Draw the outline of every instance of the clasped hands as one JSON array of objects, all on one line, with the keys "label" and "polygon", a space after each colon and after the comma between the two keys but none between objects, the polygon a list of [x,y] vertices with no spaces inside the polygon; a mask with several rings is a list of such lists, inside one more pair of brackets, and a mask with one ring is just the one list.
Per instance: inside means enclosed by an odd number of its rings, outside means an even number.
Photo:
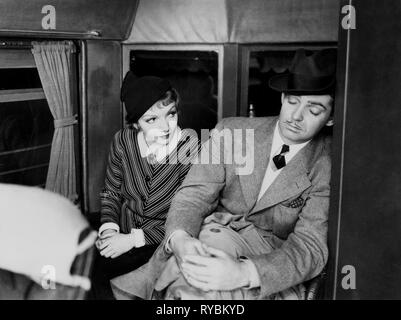
[{"label": "clasped hands", "polygon": [[232,290],[249,285],[249,277],[248,270],[245,264],[233,258],[222,250],[216,249],[206,245],[199,240],[192,237],[183,231],[175,235],[170,239],[171,249],[176,257],[181,271],[187,282],[193,286],[204,291],[217,290]]},{"label": "clasped hands", "polygon": [[108,230],[103,231],[99,237],[96,242],[96,246],[100,252],[101,255],[107,258],[116,258],[132,249],[135,245],[135,242],[133,238],[132,234],[123,234],[111,229],[106,229]]}]

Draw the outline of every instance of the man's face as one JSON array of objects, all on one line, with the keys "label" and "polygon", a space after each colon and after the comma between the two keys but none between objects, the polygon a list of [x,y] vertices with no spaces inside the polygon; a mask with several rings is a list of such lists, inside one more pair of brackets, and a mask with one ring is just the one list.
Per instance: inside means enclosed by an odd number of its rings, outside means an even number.
[{"label": "man's face", "polygon": [[303,143],[313,138],[325,125],[330,126],[334,124],[331,118],[332,102],[333,98],[329,95],[305,95],[299,96],[286,94],[282,94],[282,105],[279,120],[279,132],[284,142],[289,145]]}]

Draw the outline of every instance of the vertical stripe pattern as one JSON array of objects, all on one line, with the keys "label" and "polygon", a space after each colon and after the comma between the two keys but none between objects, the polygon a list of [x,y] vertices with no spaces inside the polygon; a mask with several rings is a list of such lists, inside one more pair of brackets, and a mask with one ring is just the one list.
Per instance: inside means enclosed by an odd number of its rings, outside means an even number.
[{"label": "vertical stripe pattern", "polygon": [[132,228],[143,228],[146,244],[157,244],[161,242],[164,236],[165,230],[164,226],[167,213],[173,196],[185,177],[198,150],[198,139],[187,130],[183,130],[181,138],[176,148],[168,157],[165,163],[150,164],[146,158],[142,159],[137,138],[138,130],[126,128],[118,132],[113,139],[110,150],[104,188],[101,194],[101,223],[113,222],[118,224],[122,233],[130,233]]}]

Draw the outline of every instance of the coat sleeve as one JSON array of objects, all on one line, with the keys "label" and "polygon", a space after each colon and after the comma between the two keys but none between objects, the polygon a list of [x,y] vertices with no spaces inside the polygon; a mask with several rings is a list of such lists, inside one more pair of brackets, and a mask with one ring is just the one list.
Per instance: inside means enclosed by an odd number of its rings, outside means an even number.
[{"label": "coat sleeve", "polygon": [[168,239],[170,234],[174,231],[180,229],[187,232],[194,237],[198,236],[203,219],[214,211],[217,206],[219,199],[219,193],[225,185],[224,144],[222,132],[229,129],[224,129],[224,120],[222,120],[211,133],[209,140],[204,143],[198,156],[172,201],[168,214],[166,224],[166,235],[165,239]]},{"label": "coat sleeve", "polygon": [[123,176],[122,169],[122,149],[121,136],[120,132],[115,135],[111,144],[105,180],[105,186],[101,194],[101,223],[113,222],[119,225],[119,220],[121,208],[121,184]]},{"label": "coat sleeve", "polygon": [[331,167],[330,156],[326,155],[318,160],[311,174],[312,178],[312,185],[311,190],[303,208],[293,231],[283,243],[282,246],[268,254],[249,257],[254,263],[258,271],[261,285],[260,296],[263,297],[282,291],[317,276],[323,269],[328,259],[327,238],[327,233],[330,187],[330,175]]}]

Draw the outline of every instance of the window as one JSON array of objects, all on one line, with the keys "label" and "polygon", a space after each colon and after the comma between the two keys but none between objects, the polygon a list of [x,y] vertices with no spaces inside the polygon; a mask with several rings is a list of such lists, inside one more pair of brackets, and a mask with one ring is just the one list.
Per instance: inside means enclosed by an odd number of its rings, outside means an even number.
[{"label": "window", "polygon": [[[281,97],[280,93],[273,90],[269,87],[269,81],[273,76],[287,72],[295,55],[296,50],[302,47],[292,47],[284,46],[244,46],[242,50],[244,58],[243,63],[242,86],[241,107],[241,115],[248,115],[250,106],[252,104],[255,116],[274,116],[279,114],[281,106]],[[333,46],[309,46],[301,46],[308,51],[313,51]]]},{"label": "window", "polygon": [[139,76],[150,75],[163,77],[169,80],[180,96],[180,110],[179,125],[183,128],[192,128],[200,135],[201,129],[212,129],[216,125],[218,117],[218,54],[213,51],[170,51],[130,50],[130,70],[135,74]]},{"label": "window", "polygon": [[[34,61],[29,49],[25,47],[21,49],[0,48],[0,182],[45,187],[53,133],[53,118],[49,110]],[[7,44],[3,42],[3,47]]]},{"label": "window", "polygon": [[[46,99],[31,50],[31,42],[26,40],[19,41],[3,40],[0,43],[0,183],[9,183],[40,187],[45,188],[54,131],[54,121]],[[76,142],[76,151],[79,146]],[[77,108],[76,102],[73,108]]]}]

